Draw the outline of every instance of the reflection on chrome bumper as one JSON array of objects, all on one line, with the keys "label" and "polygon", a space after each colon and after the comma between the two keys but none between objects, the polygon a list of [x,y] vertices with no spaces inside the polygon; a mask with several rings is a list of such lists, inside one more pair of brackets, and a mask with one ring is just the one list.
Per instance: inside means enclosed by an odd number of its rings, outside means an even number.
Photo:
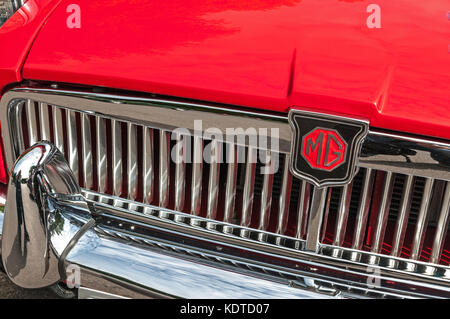
[{"label": "reflection on chrome bumper", "polygon": [[14,164],[10,179],[3,223],[2,246],[2,260],[8,277],[16,284],[25,288],[36,288],[48,286],[66,278],[66,266],[71,265],[78,265],[81,271],[80,282],[82,286],[99,290],[126,297],[174,297],[197,298],[307,298],[340,297],[339,293],[334,289],[322,290],[311,281],[305,280],[306,284],[301,289],[269,277],[256,276],[249,270],[239,272],[233,269],[210,264],[171,252],[150,242],[131,242],[118,235],[113,236],[97,227],[95,221],[97,212],[86,202],[66,161],[57,148],[45,141],[35,145],[23,153]]}]

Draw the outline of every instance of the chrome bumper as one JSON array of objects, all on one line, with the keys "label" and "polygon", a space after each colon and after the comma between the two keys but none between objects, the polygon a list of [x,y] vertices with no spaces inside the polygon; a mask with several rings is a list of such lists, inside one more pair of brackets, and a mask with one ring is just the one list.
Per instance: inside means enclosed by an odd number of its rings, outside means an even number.
[{"label": "chrome bumper", "polygon": [[98,290],[121,296],[137,298],[145,297],[222,298],[311,298],[340,297],[336,290],[322,290],[306,277],[304,288],[293,287],[285,282],[267,277],[256,276],[250,270],[238,271],[206,262],[201,262],[182,254],[177,253],[175,248],[170,251],[162,246],[149,240],[130,240],[117,234],[112,235],[106,231],[102,231],[97,221],[98,213],[84,198],[66,161],[57,148],[43,141],[25,151],[16,161],[12,170],[9,184],[3,223],[2,244],[2,260],[8,277],[16,284],[25,288],[36,288],[48,286],[66,279],[79,270],[78,284],[84,287]]}]

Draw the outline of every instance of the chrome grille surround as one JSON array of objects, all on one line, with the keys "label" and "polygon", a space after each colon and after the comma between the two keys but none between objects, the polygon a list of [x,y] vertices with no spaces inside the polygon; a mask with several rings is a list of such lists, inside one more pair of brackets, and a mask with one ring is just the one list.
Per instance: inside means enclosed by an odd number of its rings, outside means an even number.
[{"label": "chrome grille surround", "polygon": [[[259,226],[249,228],[253,204],[255,166],[247,160],[242,203],[242,217],[238,224],[233,222],[232,212],[235,206],[237,165],[228,164],[225,194],[225,208],[223,220],[216,220],[218,200],[218,165],[209,164],[209,178],[205,188],[208,193],[206,218],[199,216],[200,212],[203,166],[192,167],[192,183],[198,191],[190,192],[191,205],[185,206],[186,167],[176,164],[175,171],[174,211],[169,209],[170,165],[168,161],[170,149],[170,131],[185,126],[194,134],[193,119],[203,119],[203,127],[215,126],[224,131],[227,126],[278,128],[280,137],[279,150],[287,164],[290,148],[291,132],[285,116],[277,116],[212,105],[165,99],[123,96],[90,92],[25,87],[13,89],[3,96],[1,103],[4,142],[8,168],[25,147],[25,138],[29,144],[38,140],[37,127],[41,139],[49,138],[64,152],[75,175],[83,178],[86,198],[99,205],[109,205],[109,211],[125,218],[158,220],[168,227],[176,223],[178,231],[212,237],[244,247],[269,251],[276,254],[295,251],[299,259],[315,256],[335,262],[338,267],[348,267],[348,262],[358,265],[375,265],[401,276],[427,281],[431,277],[448,293],[450,282],[450,267],[438,264],[448,227],[439,227],[434,240],[430,263],[419,261],[434,184],[438,181],[444,190],[438,213],[440,225],[448,225],[450,184],[450,144],[380,132],[371,131],[364,144],[358,167],[363,168],[360,204],[357,210],[352,247],[343,247],[352,184],[343,188],[340,195],[342,205],[338,207],[335,237],[330,245],[324,242],[326,226],[332,189],[320,194],[320,206],[309,208],[317,214],[308,214],[309,198],[319,195],[310,184],[302,182],[300,186],[297,227],[293,236],[285,236],[292,180],[286,165],[280,168],[283,174],[278,207],[280,211],[274,232],[267,231],[267,215],[270,210],[274,175],[265,175],[263,180]],[[408,219],[410,198],[412,190],[412,176],[425,178],[425,185],[415,230],[411,259],[402,258],[400,252]],[[394,248],[389,256],[381,252],[395,177],[398,173],[407,175],[395,231]],[[374,241],[369,251],[362,250],[368,221],[375,174],[385,174],[377,217]],[[159,165],[145,156],[140,168],[149,178],[138,181],[137,134],[143,137],[143,149],[139,154],[159,154]],[[112,158],[113,164],[111,177],[107,179],[106,130],[111,131]],[[80,133],[74,127],[78,120],[82,136],[96,135],[95,146],[85,137],[79,144],[74,137]],[[27,137],[23,136],[21,129],[22,109],[26,109]],[[194,138],[194,146],[203,151],[205,140]],[[253,156],[253,150],[243,143],[232,148],[247,147],[247,157]],[[155,182],[158,182],[158,204],[149,205],[155,198]],[[127,142],[122,141],[123,135],[117,132],[120,125],[126,132]],[[391,154],[380,154],[387,142]],[[138,204],[138,184],[142,185],[143,193]],[[127,190],[127,199],[118,197],[125,186]],[[155,134],[159,134],[159,149],[154,144]],[[76,156],[80,150],[83,157],[79,165]],[[155,179],[155,169],[165,178]],[[126,176],[126,180],[120,182],[119,175]],[[317,224],[316,232],[309,226]],[[405,150],[409,151],[410,157],[404,156]],[[126,164],[118,160],[126,157]],[[105,121],[109,121],[110,128],[106,127]],[[113,190],[106,190],[110,183]],[[225,143],[225,138],[216,142]],[[180,212],[187,209],[189,214]],[[94,188],[99,192],[88,190]]]}]

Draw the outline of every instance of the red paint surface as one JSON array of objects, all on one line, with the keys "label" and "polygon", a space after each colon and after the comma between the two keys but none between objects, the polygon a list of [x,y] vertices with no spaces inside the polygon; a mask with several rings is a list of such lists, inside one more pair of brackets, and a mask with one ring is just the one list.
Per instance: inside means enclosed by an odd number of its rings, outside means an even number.
[{"label": "red paint surface", "polygon": [[21,71],[24,61],[35,38],[41,27],[49,15],[56,6],[59,0],[28,0],[23,7],[18,10],[4,25],[0,27],[0,95],[3,90],[5,85],[12,83],[22,81]]},{"label": "red paint surface", "polygon": [[77,1],[81,9],[81,29],[66,28],[66,7],[73,2],[66,0],[61,3],[42,30],[30,53],[23,72],[24,78],[67,82],[143,91],[285,112],[292,106],[335,113],[348,114],[369,119],[371,126],[450,139],[449,89],[450,83],[450,23],[446,17],[448,0],[414,1],[410,0],[377,0],[381,8],[381,29],[369,29],[366,24],[368,1],[311,0],[233,1],[117,1],[111,2]]}]

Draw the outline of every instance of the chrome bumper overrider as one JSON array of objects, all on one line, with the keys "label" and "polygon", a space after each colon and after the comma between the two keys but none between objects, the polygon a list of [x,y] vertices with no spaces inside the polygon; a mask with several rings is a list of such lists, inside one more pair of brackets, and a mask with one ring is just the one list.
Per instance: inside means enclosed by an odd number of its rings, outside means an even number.
[{"label": "chrome bumper overrider", "polygon": [[[239,298],[304,298],[381,297],[441,297],[450,295],[450,289],[446,280],[408,274],[392,270],[374,274],[368,273],[365,266],[343,261],[339,264],[327,257],[304,253],[301,258],[242,247],[237,243],[227,243],[217,239],[198,236],[188,236],[171,228],[137,219],[129,220],[118,212],[114,213],[99,201],[92,200],[93,194],[80,189],[64,157],[54,145],[42,141],[22,153],[16,161],[11,172],[4,215],[2,239],[2,261],[8,277],[17,285],[27,288],[45,287],[67,278],[68,271],[79,270],[79,283],[83,287],[126,297]],[[124,209],[140,211],[132,201],[119,203],[120,199],[111,198]],[[378,287],[369,286],[370,278],[380,281],[382,285]]]}]

